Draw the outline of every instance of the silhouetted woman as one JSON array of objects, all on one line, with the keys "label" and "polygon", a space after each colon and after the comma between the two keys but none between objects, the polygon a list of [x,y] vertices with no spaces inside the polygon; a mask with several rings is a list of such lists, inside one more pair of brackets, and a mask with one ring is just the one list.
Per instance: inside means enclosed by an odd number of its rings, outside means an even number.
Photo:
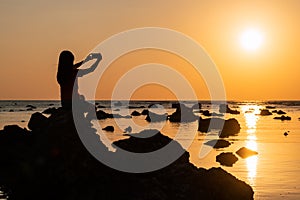
[{"label": "silhouetted woman", "polygon": [[[69,51],[62,51],[59,57],[58,69],[57,74],[57,80],[60,86],[61,104],[64,109],[72,109],[72,97],[76,99],[73,100],[84,100],[84,97],[78,93],[78,83],[76,79],[89,73],[94,71],[98,65],[102,58],[101,54],[99,53],[93,53],[88,56],[85,60],[80,62],[76,64],[74,64],[74,55]],[[83,63],[94,59],[96,59],[96,60],[89,69],[78,69]],[[74,92],[74,97],[73,94],[73,90]]]}]

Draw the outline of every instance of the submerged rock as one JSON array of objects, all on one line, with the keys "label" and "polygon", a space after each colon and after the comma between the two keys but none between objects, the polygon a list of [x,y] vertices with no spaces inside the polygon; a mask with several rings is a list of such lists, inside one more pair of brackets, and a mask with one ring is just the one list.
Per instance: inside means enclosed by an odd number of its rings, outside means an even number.
[{"label": "submerged rock", "polygon": [[224,152],[216,156],[216,161],[220,163],[220,164],[225,166],[232,167],[234,163],[235,163],[239,160],[238,159],[233,153],[229,152],[224,153]]},{"label": "submerged rock", "polygon": [[262,109],[260,113],[261,116],[265,116],[272,115],[272,113],[267,109]]},{"label": "submerged rock", "polygon": [[150,112],[146,109],[144,109],[141,113],[141,115],[148,115],[149,113]]},{"label": "submerged rock", "polygon": [[38,107],[31,105],[26,105],[26,108],[36,109]]},{"label": "submerged rock", "polygon": [[[220,137],[223,138],[236,135],[240,132],[241,127],[239,123],[236,119],[232,118],[227,120],[225,120],[218,118],[212,118],[202,119],[201,116],[199,120],[198,131],[202,132],[206,132],[206,133],[212,130],[212,129],[219,130],[220,130]],[[222,126],[223,124],[223,128]]]},{"label": "submerged rock", "polygon": [[167,116],[166,112],[165,114],[158,114],[148,111],[148,113],[145,119],[146,121],[151,122],[158,122],[165,121],[167,120]]},{"label": "submerged rock", "polygon": [[279,120],[283,121],[287,120],[291,120],[291,117],[282,115],[281,117],[274,117],[275,120]]},{"label": "submerged rock", "polygon": [[133,116],[140,116],[142,114],[137,111],[134,111],[130,114]]},{"label": "submerged rock", "polygon": [[238,114],[240,114],[240,111],[236,110],[233,110],[230,108],[229,107],[227,104],[220,104],[219,107],[219,112],[222,113]]},{"label": "submerged rock", "polygon": [[283,115],[287,113],[281,110],[280,110],[276,112],[278,113],[276,114]]},{"label": "submerged rock", "polygon": [[211,146],[216,149],[229,147],[231,144],[230,142],[222,139],[218,139],[220,140],[211,140],[203,144]]},{"label": "submerged rock", "polygon": [[96,116],[98,120],[101,120],[109,118],[131,118],[131,116],[123,116],[119,114],[113,114],[107,113],[101,110],[97,110],[99,111],[96,111]]},{"label": "submerged rock", "polygon": [[239,149],[236,153],[238,155],[242,158],[245,158],[259,154],[258,153],[258,152],[251,150],[245,147],[243,147]]},{"label": "submerged rock", "polygon": [[273,106],[266,106],[266,109],[275,109],[277,107]]},{"label": "submerged rock", "polygon": [[114,127],[112,126],[107,126],[102,129],[103,130],[110,132],[114,132]]}]

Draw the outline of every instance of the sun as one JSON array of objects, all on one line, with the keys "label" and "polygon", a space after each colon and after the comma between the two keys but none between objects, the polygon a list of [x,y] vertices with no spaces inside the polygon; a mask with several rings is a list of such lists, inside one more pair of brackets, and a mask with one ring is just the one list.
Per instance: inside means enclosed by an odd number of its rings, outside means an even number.
[{"label": "sun", "polygon": [[262,32],[261,32],[257,29],[247,29],[241,34],[240,41],[243,48],[249,51],[253,51],[257,50],[262,46],[264,39]]}]

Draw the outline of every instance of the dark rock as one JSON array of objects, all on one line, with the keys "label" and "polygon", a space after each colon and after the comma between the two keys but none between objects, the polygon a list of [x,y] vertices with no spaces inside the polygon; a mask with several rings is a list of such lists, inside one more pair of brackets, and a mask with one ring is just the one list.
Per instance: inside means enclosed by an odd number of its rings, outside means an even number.
[{"label": "dark rock", "polygon": [[266,106],[266,109],[275,109],[277,107],[273,106]]},{"label": "dark rock", "polygon": [[177,101],[176,103],[172,103],[171,109],[172,108],[179,108],[180,106],[180,105]]},{"label": "dark rock", "polygon": [[149,111],[146,109],[144,109],[141,113],[141,115],[148,115]]},{"label": "dark rock", "polygon": [[21,122],[25,122],[25,120],[21,120]]},{"label": "dark rock", "polygon": [[201,112],[204,116],[208,117],[213,116],[225,116],[223,114],[212,112],[214,113],[211,113],[207,110],[205,110]]},{"label": "dark rock", "polygon": [[277,113],[278,111],[277,110],[273,110],[272,113]]},{"label": "dark rock", "polygon": [[14,110],[12,109],[10,109],[9,112],[14,112]]},{"label": "dark rock", "polygon": [[45,114],[52,114],[56,112],[58,110],[54,107],[50,107],[52,108],[48,108],[41,113]]},{"label": "dark rock", "polygon": [[[253,199],[253,191],[251,187],[220,168],[205,169],[196,167],[189,162],[189,153],[182,148],[179,143],[156,131],[146,131],[136,134],[132,134],[129,139],[115,142],[114,145],[133,152],[152,152],[174,142],[174,151],[183,153],[175,161],[166,167],[153,172],[143,173],[126,173],[111,169],[94,158],[83,145],[74,126],[71,112],[59,108],[57,112],[48,117],[48,125],[43,129],[31,131],[15,128],[9,133],[7,128],[0,133],[0,156],[2,161],[0,167],[0,178],[1,190],[8,187],[10,199],[84,199],[88,200],[97,199],[138,199],[174,199],[182,200],[187,199],[191,200],[202,199],[210,200],[219,199],[229,200],[236,199]],[[115,152],[109,152],[101,142],[95,130],[87,123],[83,130],[89,135],[94,135],[95,139],[104,150],[98,153],[104,156],[119,153],[119,149]],[[2,139],[17,132],[24,132],[12,138],[10,143]],[[145,139],[133,136],[147,136]],[[16,137],[25,137],[19,141]],[[86,123],[83,117],[82,123]]]},{"label": "dark rock", "polygon": [[0,130],[0,141],[6,140],[9,139],[15,139],[15,140],[19,139],[23,139],[28,136],[30,135],[30,130],[29,132],[26,128],[22,128],[17,125],[8,125],[4,126],[3,130]]},{"label": "dark rock", "polygon": [[288,132],[284,132],[284,136],[288,136]]},{"label": "dark rock", "polygon": [[216,156],[216,161],[220,163],[221,165],[225,166],[232,167],[234,163],[235,163],[239,160],[238,159],[233,153],[229,152],[224,153],[224,152]]},{"label": "dark rock", "polygon": [[260,113],[261,116],[265,116],[272,115],[272,114],[269,110],[265,109],[262,109]]},{"label": "dark rock", "polygon": [[117,114],[110,114],[105,112],[101,110],[98,110],[96,113],[97,119],[100,120],[110,118],[131,118],[131,116],[124,116]]},{"label": "dark rock", "polygon": [[106,127],[101,130],[104,130],[110,132],[114,132],[114,127],[112,126],[106,126]]},{"label": "dark rock", "polygon": [[193,109],[191,108],[189,108],[182,104],[180,104],[180,105],[176,110],[174,113],[169,116],[169,121],[172,122],[191,122],[196,120],[199,118],[193,113]]},{"label": "dark rock", "polygon": [[45,128],[45,127],[48,123],[48,118],[46,117],[42,114],[38,112],[32,114],[30,119],[28,123],[28,128],[31,130],[37,130]]},{"label": "dark rock", "polygon": [[120,109],[116,109],[113,111],[120,111]]},{"label": "dark rock", "polygon": [[[202,132],[206,132],[206,133],[212,130],[212,129],[221,130],[220,137],[223,138],[236,135],[240,132],[241,127],[239,123],[236,119],[232,118],[231,119],[225,120],[218,118],[212,118],[202,119],[201,116],[199,120],[198,131]],[[223,123],[223,128],[222,126]]]},{"label": "dark rock", "polygon": [[137,111],[134,111],[130,114],[133,116],[140,116],[142,114]]},{"label": "dark rock", "polygon": [[251,150],[245,147],[243,147],[239,149],[236,153],[238,155],[242,158],[245,158],[259,154],[258,153],[258,152]]},{"label": "dark rock", "polygon": [[134,109],[145,108],[145,106],[128,106],[129,109]]},{"label": "dark rock", "polygon": [[281,117],[274,117],[275,120],[279,120],[283,121],[287,120],[291,120],[291,117],[282,115]]},{"label": "dark rock", "polygon": [[231,144],[230,142],[222,139],[218,139],[220,140],[211,140],[203,144],[211,146],[216,149],[229,147]]},{"label": "dark rock", "polygon": [[201,103],[198,103],[192,106],[192,108],[193,110],[198,109],[196,110],[200,110],[202,107]]},{"label": "dark rock", "polygon": [[101,105],[97,105],[97,108],[106,108],[106,107]]},{"label": "dark rock", "polygon": [[166,112],[165,114],[158,114],[148,111],[148,113],[145,119],[147,120],[145,121],[152,122],[157,122],[166,121],[168,116],[167,116]]},{"label": "dark rock", "polygon": [[30,108],[35,109],[38,107],[31,105],[26,105],[26,108]]},{"label": "dark rock", "polygon": [[237,110],[234,110],[230,109],[228,105],[226,104],[220,104],[219,108],[219,112],[222,113],[238,114],[239,114],[241,113]]},{"label": "dark rock", "polygon": [[55,104],[52,103],[48,104],[48,106],[55,106],[53,105]]},{"label": "dark rock", "polygon": [[33,111],[33,109],[31,108],[27,108],[26,111]]},{"label": "dark rock", "polygon": [[276,112],[278,113],[276,114],[283,115],[287,113],[281,110],[280,110]]}]

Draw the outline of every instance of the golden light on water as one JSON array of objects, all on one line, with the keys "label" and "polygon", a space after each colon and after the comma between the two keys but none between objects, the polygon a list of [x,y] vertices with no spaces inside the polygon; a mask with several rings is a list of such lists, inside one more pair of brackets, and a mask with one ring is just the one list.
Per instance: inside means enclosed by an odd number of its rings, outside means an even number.
[{"label": "golden light on water", "polygon": [[[261,106],[253,105],[246,105],[241,108],[245,118],[246,128],[247,126],[247,134],[246,147],[252,150],[257,151],[257,144],[256,129],[257,121],[259,120],[259,116],[256,114],[259,114]],[[252,156],[248,158],[247,157],[246,162],[248,173],[248,180],[253,186],[255,181],[257,168],[258,161],[258,157],[256,156]]]}]

